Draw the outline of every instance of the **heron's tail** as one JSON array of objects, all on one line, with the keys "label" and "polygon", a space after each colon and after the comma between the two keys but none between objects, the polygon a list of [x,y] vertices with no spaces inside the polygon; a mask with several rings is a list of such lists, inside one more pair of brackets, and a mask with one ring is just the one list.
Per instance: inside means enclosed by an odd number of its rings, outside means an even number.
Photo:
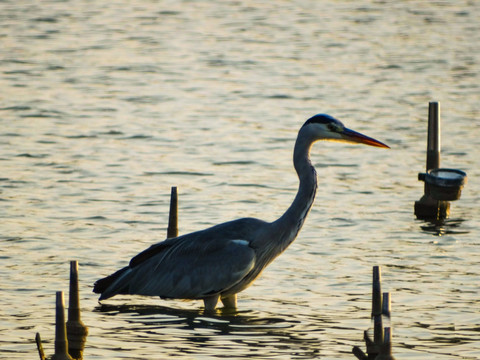
[{"label": "heron's tail", "polygon": [[131,275],[131,268],[127,266],[108,276],[104,278],[97,280],[94,285],[93,292],[101,294],[99,300],[107,299],[115,295],[120,294],[129,294],[129,286]]}]

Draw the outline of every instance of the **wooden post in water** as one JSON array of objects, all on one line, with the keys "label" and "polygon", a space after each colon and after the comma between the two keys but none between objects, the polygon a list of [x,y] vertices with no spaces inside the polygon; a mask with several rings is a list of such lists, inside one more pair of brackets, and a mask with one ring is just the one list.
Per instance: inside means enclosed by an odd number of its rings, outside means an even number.
[{"label": "wooden post in water", "polygon": [[35,339],[37,347],[38,352],[39,354],[40,360],[45,360],[46,358],[41,341],[41,337],[39,333],[36,333]]},{"label": "wooden post in water", "polygon": [[65,313],[64,304],[64,297],[62,291],[58,291],[56,294],[56,316],[55,339],[55,353],[51,359],[54,360],[73,360],[71,356],[68,353],[68,343],[66,335]]},{"label": "wooden post in water", "polygon": [[374,343],[377,347],[383,343],[383,335],[382,312],[382,303],[381,280],[381,268],[378,266],[374,266],[373,269],[372,294],[372,317],[374,324]]},{"label": "wooden post in water", "polygon": [[383,293],[382,306],[382,313],[383,317],[387,320],[389,326],[385,326],[384,331],[383,341],[379,348],[379,353],[375,359],[376,360],[394,360],[394,357],[392,355],[392,332],[390,316],[391,316],[391,300],[390,293],[386,292]]},{"label": "wooden post in water", "polygon": [[171,190],[170,208],[169,215],[169,220],[167,232],[167,238],[173,238],[178,236],[178,198],[177,187],[172,187]]},{"label": "wooden post in water", "polygon": [[372,296],[372,311],[371,316],[373,323],[373,341],[370,337],[367,330],[364,331],[364,339],[367,349],[367,355],[359,347],[353,346],[352,353],[360,360],[368,360],[372,359],[381,360],[395,360],[391,354],[391,327],[389,326],[384,328],[384,324],[383,317],[390,326],[390,318],[391,308],[390,293],[381,293],[381,268],[378,266],[374,266],[373,269]]},{"label": "wooden post in water", "polygon": [[383,343],[383,335],[382,312],[382,303],[381,280],[381,269],[378,265],[373,267],[372,288],[372,308],[371,317],[373,324],[373,342],[368,335],[368,332],[365,332],[364,337],[365,342],[367,347],[368,359],[374,359],[376,355],[380,353],[380,347]]},{"label": "wooden post in water", "polygon": [[382,314],[390,319],[391,313],[391,297],[389,292],[385,292],[383,293],[382,306]]},{"label": "wooden post in water", "polygon": [[380,352],[379,353],[375,358],[375,360],[395,360],[392,354],[391,329],[390,327],[385,327],[384,342],[380,348]]},{"label": "wooden post in water", "polygon": [[78,261],[70,261],[70,290],[69,297],[68,320],[66,324],[68,343],[69,347],[68,350],[70,355],[75,359],[83,359],[83,352],[88,332],[88,329],[81,320],[81,314],[79,302],[78,272]]}]

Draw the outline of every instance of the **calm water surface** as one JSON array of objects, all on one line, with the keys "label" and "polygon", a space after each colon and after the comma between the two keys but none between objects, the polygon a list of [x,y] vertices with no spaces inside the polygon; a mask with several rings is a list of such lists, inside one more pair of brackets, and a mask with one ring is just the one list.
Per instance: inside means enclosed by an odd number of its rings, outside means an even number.
[{"label": "calm water surface", "polygon": [[[36,359],[35,332],[41,332],[47,353],[53,353],[54,291],[68,289],[68,261],[75,258],[80,264],[82,317],[90,329],[85,359],[238,358],[352,359],[351,347],[362,344],[362,331],[369,327],[371,266],[382,265],[384,290],[393,294],[394,353],[398,359],[480,359],[479,172],[480,130],[480,3],[476,1],[289,1],[267,2],[205,1],[122,1],[97,2],[68,0],[35,2],[4,1],[0,2],[0,231],[0,359]],[[392,145],[390,150],[326,143],[315,144],[312,155],[321,180],[316,203],[297,241],[250,287],[239,296],[239,313],[204,315],[199,302],[162,301],[156,298],[120,297],[100,306],[91,290],[94,281],[125,265],[132,255],[165,237],[170,187],[178,185],[180,198],[180,234],[243,216],[274,220],[287,208],[296,193],[297,179],[290,160],[296,133],[306,118],[320,112],[332,114],[353,128]],[[442,166],[464,169],[470,178],[460,201],[452,203],[451,218],[441,225],[415,220],[412,204],[424,193],[416,174],[424,170],[427,105],[433,100],[442,102]]]}]

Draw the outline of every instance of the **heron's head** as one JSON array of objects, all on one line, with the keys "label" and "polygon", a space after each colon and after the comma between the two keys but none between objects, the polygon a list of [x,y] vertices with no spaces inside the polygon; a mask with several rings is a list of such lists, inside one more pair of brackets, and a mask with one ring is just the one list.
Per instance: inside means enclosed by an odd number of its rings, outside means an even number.
[{"label": "heron's head", "polygon": [[353,143],[360,143],[372,146],[387,148],[389,148],[389,146],[379,141],[347,128],[343,124],[343,123],[329,115],[325,114],[317,114],[306,121],[302,128],[306,130],[317,140],[326,140]]}]

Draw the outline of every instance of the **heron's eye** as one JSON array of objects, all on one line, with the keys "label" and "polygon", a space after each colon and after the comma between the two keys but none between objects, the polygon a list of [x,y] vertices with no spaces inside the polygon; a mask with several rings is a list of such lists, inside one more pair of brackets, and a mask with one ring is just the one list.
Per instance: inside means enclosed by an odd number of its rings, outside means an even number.
[{"label": "heron's eye", "polygon": [[328,129],[333,132],[341,132],[341,126],[338,126],[340,125],[334,123],[330,123],[329,125],[328,123]]}]

